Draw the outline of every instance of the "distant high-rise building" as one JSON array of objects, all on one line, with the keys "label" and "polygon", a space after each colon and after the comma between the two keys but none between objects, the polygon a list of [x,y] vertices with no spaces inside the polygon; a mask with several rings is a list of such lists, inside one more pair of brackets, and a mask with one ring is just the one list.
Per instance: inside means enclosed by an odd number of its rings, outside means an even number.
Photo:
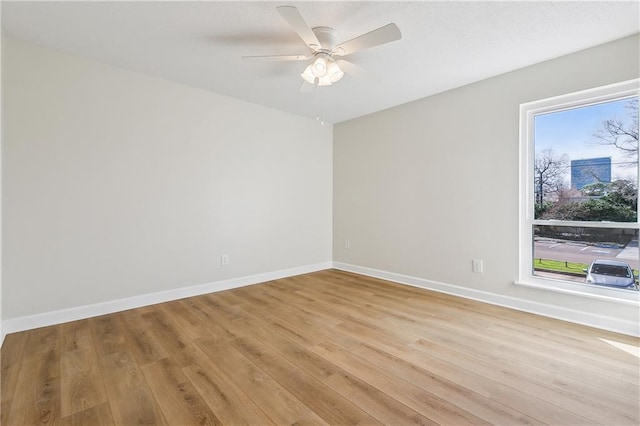
[{"label": "distant high-rise building", "polygon": [[576,160],[571,160],[571,187],[575,189],[582,189],[584,186],[595,183],[611,183],[611,157],[598,157],[600,158],[595,158]]}]

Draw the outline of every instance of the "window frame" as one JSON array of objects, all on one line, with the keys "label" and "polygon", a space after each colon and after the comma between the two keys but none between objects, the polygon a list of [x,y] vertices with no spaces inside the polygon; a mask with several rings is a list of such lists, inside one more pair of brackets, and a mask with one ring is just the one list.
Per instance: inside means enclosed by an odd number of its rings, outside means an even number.
[{"label": "window frame", "polygon": [[534,163],[535,159],[534,120],[536,115],[555,112],[633,97],[640,96],[640,78],[623,82],[520,104],[520,133],[519,144],[520,162],[519,185],[519,259],[518,278],[514,284],[527,287],[615,302],[640,306],[640,292],[596,286],[533,275],[533,229],[534,225],[578,226],[583,227],[640,229],[640,221],[625,223],[621,222],[569,221],[534,219]]}]

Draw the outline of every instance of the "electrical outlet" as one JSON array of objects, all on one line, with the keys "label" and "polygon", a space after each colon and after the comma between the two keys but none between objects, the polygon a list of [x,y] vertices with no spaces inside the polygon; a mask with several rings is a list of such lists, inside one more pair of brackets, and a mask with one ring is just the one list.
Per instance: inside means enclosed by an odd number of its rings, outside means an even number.
[{"label": "electrical outlet", "polygon": [[230,260],[229,255],[225,254],[221,256],[221,266],[228,266],[230,262]]},{"label": "electrical outlet", "polygon": [[350,240],[345,240],[344,244],[344,248],[346,249],[350,249]]},{"label": "electrical outlet", "polygon": [[472,262],[472,269],[474,273],[483,273],[483,261],[479,259],[473,259]]}]

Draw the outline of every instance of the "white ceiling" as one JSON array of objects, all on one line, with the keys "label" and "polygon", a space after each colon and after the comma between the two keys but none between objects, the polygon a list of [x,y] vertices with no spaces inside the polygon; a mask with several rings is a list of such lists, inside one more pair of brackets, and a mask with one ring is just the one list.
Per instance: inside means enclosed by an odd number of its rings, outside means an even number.
[{"label": "white ceiling", "polygon": [[[440,1],[404,2],[282,2],[114,2],[2,2],[2,27],[4,35],[230,96],[308,117],[315,117],[322,110],[324,121],[336,123],[401,104],[476,81],[640,32],[640,2],[545,1],[475,2]],[[392,22],[398,25],[404,37],[400,40],[346,57],[362,69],[357,75],[347,75],[340,82],[317,93],[301,94],[299,88],[302,81],[299,75],[307,64],[300,62],[269,62],[241,60],[242,55],[294,54],[308,52],[304,44],[276,11],[276,5],[295,5],[311,26],[333,26],[338,41],[344,41]]]}]

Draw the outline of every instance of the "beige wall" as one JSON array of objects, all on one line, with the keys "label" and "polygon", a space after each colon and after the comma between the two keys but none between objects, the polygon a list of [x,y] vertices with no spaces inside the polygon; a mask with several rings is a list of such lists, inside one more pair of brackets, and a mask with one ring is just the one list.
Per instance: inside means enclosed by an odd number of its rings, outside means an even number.
[{"label": "beige wall", "polygon": [[[580,313],[596,313],[632,324],[638,320],[638,306],[622,305],[514,286],[514,281],[518,278],[519,128],[519,104],[526,102],[639,77],[639,36],[633,36],[443,93],[391,109],[336,125],[334,131],[334,261],[408,276],[562,308]],[[472,273],[471,260],[475,258],[484,260],[484,274]],[[350,249],[345,249],[345,240],[350,240]]]},{"label": "beige wall", "polygon": [[[311,120],[30,45],[6,38],[3,53],[4,152],[3,163],[3,318],[10,319],[183,287],[331,261],[332,181],[332,128]],[[230,266],[220,267],[220,255],[229,254]]]}]

